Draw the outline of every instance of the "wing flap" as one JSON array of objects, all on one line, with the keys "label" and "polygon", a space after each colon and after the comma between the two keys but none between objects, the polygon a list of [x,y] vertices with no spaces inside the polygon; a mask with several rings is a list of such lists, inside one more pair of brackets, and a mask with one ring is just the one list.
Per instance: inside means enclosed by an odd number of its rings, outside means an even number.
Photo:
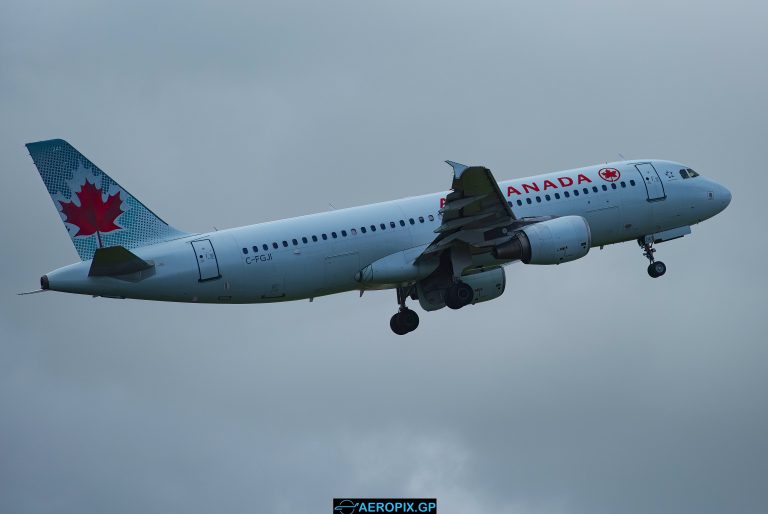
[{"label": "wing flap", "polygon": [[489,247],[494,245],[497,237],[485,235],[488,231],[511,225],[515,222],[516,217],[489,169],[481,166],[467,166],[451,161],[446,161],[453,169],[452,191],[446,196],[444,204],[440,211],[443,223],[434,231],[437,235],[435,239],[425,250],[420,258],[447,250],[458,244],[480,252],[487,252]]}]

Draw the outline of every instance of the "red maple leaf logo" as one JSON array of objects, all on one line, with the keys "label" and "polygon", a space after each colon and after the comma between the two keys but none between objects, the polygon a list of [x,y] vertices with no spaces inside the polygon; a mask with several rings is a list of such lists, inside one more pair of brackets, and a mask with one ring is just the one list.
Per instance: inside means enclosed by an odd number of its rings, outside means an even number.
[{"label": "red maple leaf logo", "polygon": [[107,197],[106,201],[102,200],[101,190],[86,180],[80,191],[76,194],[80,202],[80,207],[72,202],[59,201],[66,218],[65,222],[79,227],[75,237],[89,236],[96,233],[100,241],[100,233],[106,233],[123,228],[115,224],[115,220],[124,212],[121,208],[121,201],[119,191]]},{"label": "red maple leaf logo", "polygon": [[599,171],[599,176],[605,180],[611,182],[616,182],[620,177],[620,173],[618,169],[612,168],[604,168]]}]

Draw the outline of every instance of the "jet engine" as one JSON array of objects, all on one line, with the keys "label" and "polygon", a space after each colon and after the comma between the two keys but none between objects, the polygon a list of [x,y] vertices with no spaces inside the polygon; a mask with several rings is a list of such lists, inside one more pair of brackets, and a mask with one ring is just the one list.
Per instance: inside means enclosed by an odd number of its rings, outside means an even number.
[{"label": "jet engine", "polygon": [[[504,293],[506,282],[504,269],[500,267],[495,267],[471,271],[461,277],[462,281],[471,286],[474,292],[472,304],[488,301],[499,297]],[[417,291],[419,303],[424,310],[429,311],[437,310],[445,307],[444,294],[451,281],[439,281],[422,280],[417,283]]]},{"label": "jet engine", "polygon": [[509,241],[498,246],[493,251],[494,257],[500,260],[520,260],[526,264],[558,264],[575,260],[587,255],[591,245],[591,235],[589,226],[586,220],[580,216],[571,215],[540,222],[523,227]]},{"label": "jet engine", "polygon": [[504,269],[500,267],[495,267],[468,274],[462,276],[462,281],[471,286],[474,291],[472,304],[479,303],[495,299],[502,295],[505,290],[506,281]]}]

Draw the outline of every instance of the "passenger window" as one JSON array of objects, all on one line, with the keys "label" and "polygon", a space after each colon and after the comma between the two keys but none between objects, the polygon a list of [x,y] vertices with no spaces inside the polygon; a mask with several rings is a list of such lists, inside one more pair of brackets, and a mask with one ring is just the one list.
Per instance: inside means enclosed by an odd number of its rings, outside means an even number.
[{"label": "passenger window", "polygon": [[507,202],[510,207],[514,206],[513,205],[511,201],[509,201]]},{"label": "passenger window", "polygon": [[262,248],[264,251],[268,251],[268,247],[269,248],[267,244],[264,244],[263,243]]},{"label": "passenger window", "polygon": [[634,180],[630,180],[630,184],[631,186],[635,186],[636,184]]},{"label": "passenger window", "polygon": [[244,247],[245,248],[242,248],[243,255],[244,254],[248,254],[248,249]]},{"label": "passenger window", "polygon": [[608,187],[607,189],[607,185],[603,184],[602,186],[602,190],[605,191],[607,191]]},{"label": "passenger window", "polygon": [[312,236],[312,241],[315,242],[319,241],[318,240],[317,236],[315,235]]},{"label": "passenger window", "polygon": [[589,193],[589,189],[587,188],[583,188],[583,192],[584,194],[588,194]]},{"label": "passenger window", "polygon": [[424,223],[425,220],[423,216],[419,216],[418,219],[420,223]]},{"label": "passenger window", "polygon": [[372,232],[375,232],[376,231],[376,227],[375,225],[371,225],[370,228]]},{"label": "passenger window", "polygon": [[381,230],[386,230],[386,225],[383,223],[381,223],[380,226]]},{"label": "passenger window", "polygon": [[429,216],[428,214],[428,218],[430,222],[433,222],[434,220],[434,216],[430,214]]},{"label": "passenger window", "polygon": [[576,188],[573,192],[574,196],[579,196],[579,190],[577,189]]},{"label": "passenger window", "polygon": [[361,232],[361,233],[365,234],[367,231],[367,230],[364,226],[360,228]]},{"label": "passenger window", "polygon": [[560,195],[559,193],[555,193],[555,199],[560,199]]},{"label": "passenger window", "polygon": [[254,253],[258,253],[258,245],[254,245],[252,248],[252,249]]},{"label": "passenger window", "polygon": [[272,245],[274,249],[278,249],[278,247],[279,247],[277,242],[273,242]]},{"label": "passenger window", "polygon": [[413,218],[409,218],[409,222],[412,226],[413,225],[415,224],[415,220]]},{"label": "passenger window", "polygon": [[347,232],[346,230],[342,230],[341,233],[342,237],[347,237]]},{"label": "passenger window", "polygon": [[390,224],[390,228],[396,228],[396,226],[395,222],[391,221],[388,223]]},{"label": "passenger window", "polygon": [[626,188],[626,182],[623,181],[622,180],[620,184],[622,188]]},{"label": "passenger window", "polygon": [[595,194],[596,192],[597,194],[598,190],[597,186],[593,186],[592,189]]},{"label": "passenger window", "polygon": [[615,183],[611,183],[611,188],[615,190],[616,188],[617,190],[617,185]]},{"label": "passenger window", "polygon": [[528,197],[527,199],[526,197],[526,202],[527,204],[531,204],[532,202],[530,197]]},{"label": "passenger window", "polygon": [[292,239],[292,242],[295,247],[296,245],[297,247],[298,243],[297,239],[293,238],[295,239]]},{"label": "passenger window", "polygon": [[404,227],[405,225],[405,221],[401,219],[402,220],[399,220],[400,225]]},{"label": "passenger window", "polygon": [[305,245],[306,243],[307,245],[308,241],[307,237],[302,237],[302,241]]},{"label": "passenger window", "polygon": [[326,234],[324,232],[321,236],[323,240],[327,240],[328,238]]},{"label": "passenger window", "polygon": [[570,195],[568,191],[566,191],[565,190],[564,195],[567,199],[568,197],[569,199]]},{"label": "passenger window", "polygon": [[285,240],[283,240],[282,243],[283,247],[288,247],[288,242]]},{"label": "passenger window", "polygon": [[551,196],[548,194],[546,194],[545,197],[546,201],[550,201],[551,200]]},{"label": "passenger window", "polygon": [[540,196],[536,196],[536,201],[537,203],[541,203],[542,200]]},{"label": "passenger window", "polygon": [[517,201],[517,205],[520,206],[522,206],[523,203],[522,200],[518,199]]},{"label": "passenger window", "polygon": [[357,230],[354,228],[353,227],[350,231],[352,236],[357,235]]},{"label": "passenger window", "polygon": [[337,234],[336,232],[332,232],[331,234],[332,238],[335,238],[333,239],[337,238]]}]

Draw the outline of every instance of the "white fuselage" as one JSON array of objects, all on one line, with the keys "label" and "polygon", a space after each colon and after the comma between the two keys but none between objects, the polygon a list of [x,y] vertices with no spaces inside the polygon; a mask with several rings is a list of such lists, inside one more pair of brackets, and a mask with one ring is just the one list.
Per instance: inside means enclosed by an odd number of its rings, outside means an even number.
[{"label": "white fuselage", "polygon": [[[443,192],[207,233],[134,249],[136,255],[155,264],[151,270],[119,277],[88,277],[90,261],[80,262],[47,274],[50,290],[118,297],[187,302],[226,303],[258,303],[301,299],[366,288],[355,280],[356,273],[374,261],[400,251],[430,244],[441,221],[439,210],[447,192]],[[699,223],[723,210],[730,200],[730,193],[718,183],[702,177],[684,179],[678,172],[686,166],[668,161],[646,160],[613,163],[500,182],[499,186],[517,218],[575,215],[584,217],[589,224],[593,247],[625,241]],[[657,174],[646,176],[637,167],[638,163],[652,163]],[[603,178],[599,172],[604,169],[619,170],[620,177]],[[486,254],[476,265],[501,264]]]}]

